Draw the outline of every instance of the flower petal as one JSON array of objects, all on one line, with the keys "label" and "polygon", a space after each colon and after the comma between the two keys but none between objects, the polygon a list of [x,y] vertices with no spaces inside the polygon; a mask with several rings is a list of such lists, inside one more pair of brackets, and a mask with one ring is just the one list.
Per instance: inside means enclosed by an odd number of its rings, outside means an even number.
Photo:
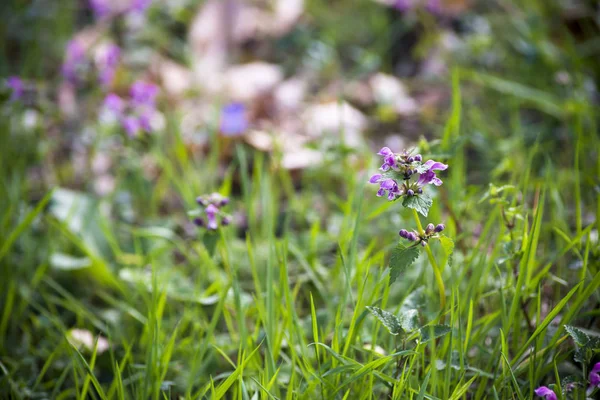
[{"label": "flower petal", "polygon": [[393,152],[388,147],[384,147],[376,154],[384,156],[389,156],[393,155]]},{"label": "flower petal", "polygon": [[378,183],[382,176],[381,174],[375,174],[369,179],[369,183]]},{"label": "flower petal", "polygon": [[448,167],[448,165],[432,160],[428,160],[424,165],[428,167],[429,170],[446,170]]},{"label": "flower petal", "polygon": [[542,386],[538,388],[533,392],[538,396],[543,397],[547,400],[557,400],[557,397],[554,391],[545,386]]},{"label": "flower petal", "polygon": [[397,188],[397,183],[392,179],[386,179],[382,181],[381,180],[380,187],[387,190],[393,190],[396,186]]}]

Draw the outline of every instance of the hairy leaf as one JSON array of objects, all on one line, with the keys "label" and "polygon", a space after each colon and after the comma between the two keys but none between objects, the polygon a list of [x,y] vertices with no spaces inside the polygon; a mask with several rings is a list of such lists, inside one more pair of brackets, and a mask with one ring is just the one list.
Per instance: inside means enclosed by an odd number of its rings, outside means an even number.
[{"label": "hairy leaf", "polygon": [[421,338],[420,340],[422,344],[430,341],[430,340],[438,338],[448,334],[451,330],[450,326],[446,325],[431,325],[429,326],[425,326],[420,328]]},{"label": "hairy leaf", "polygon": [[425,194],[420,194],[422,195],[405,196],[402,204],[405,208],[406,207],[414,209],[421,214],[426,217],[428,214],[428,212],[433,203],[433,201],[429,196]]},{"label": "hairy leaf", "polygon": [[415,246],[410,247],[406,247],[399,243],[392,251],[390,259],[390,277],[389,284],[395,282],[399,275],[404,272],[407,268],[413,264],[419,255],[419,248]]},{"label": "hairy leaf", "polygon": [[393,314],[387,311],[381,309],[377,307],[367,306],[366,308],[385,326],[392,335],[397,335],[402,333],[402,325],[400,319]]}]

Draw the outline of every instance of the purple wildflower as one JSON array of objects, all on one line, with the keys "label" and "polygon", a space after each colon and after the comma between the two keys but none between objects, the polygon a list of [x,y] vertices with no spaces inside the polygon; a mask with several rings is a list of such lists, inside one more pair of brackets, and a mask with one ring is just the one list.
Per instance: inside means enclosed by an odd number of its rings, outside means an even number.
[{"label": "purple wildflower", "polygon": [[143,14],[151,4],[153,0],[133,0],[133,1],[129,10],[131,12],[136,13]]},{"label": "purple wildflower", "polygon": [[78,76],[78,71],[81,67],[85,60],[85,50],[83,46],[77,39],[72,39],[74,40],[69,41],[66,48],[65,59],[62,66],[62,71],[63,77],[72,83],[76,83]]},{"label": "purple wildflower", "polygon": [[242,134],[248,129],[248,123],[244,104],[236,102],[235,103],[231,103],[223,107],[221,111],[220,124],[220,131],[226,136],[237,136]]},{"label": "purple wildflower", "polygon": [[432,160],[428,160],[424,165],[428,168],[426,172],[420,174],[417,184],[419,186],[424,186],[428,184],[434,184],[435,186],[439,186],[443,183],[441,179],[437,178],[436,174],[435,174],[434,170],[446,170],[448,167],[448,165],[438,162]]},{"label": "purple wildflower", "polygon": [[388,196],[388,200],[393,200],[397,197],[401,195],[402,193],[398,184],[394,179],[387,178],[383,178],[382,174],[374,174],[369,180],[369,182],[375,184],[379,183],[380,187],[377,193],[377,196],[380,197],[384,196],[387,192]]},{"label": "purple wildflower", "polygon": [[150,133],[152,132],[152,119],[154,111],[153,109],[145,109],[140,115],[138,120],[142,129],[147,132]]},{"label": "purple wildflower", "polygon": [[135,107],[140,106],[147,106],[154,107],[156,98],[158,94],[159,88],[155,84],[142,81],[135,81],[130,88],[130,93],[132,105]]},{"label": "purple wildflower", "polygon": [[599,362],[594,365],[594,366],[590,372],[589,375],[590,390],[592,388],[600,388],[600,362]]},{"label": "purple wildflower", "polygon": [[120,116],[124,110],[125,106],[125,102],[117,95],[113,93],[109,93],[105,98],[103,104],[104,109],[108,110],[116,115]]},{"label": "purple wildflower", "polygon": [[139,134],[141,130],[141,126],[139,120],[134,116],[126,116],[122,121],[123,128],[124,128],[129,137],[137,137]]},{"label": "purple wildflower", "polygon": [[89,0],[89,5],[92,10],[97,18],[104,18],[110,15],[112,11],[111,5],[109,0]]},{"label": "purple wildflower", "polygon": [[121,51],[119,47],[113,44],[106,46],[100,53],[96,61],[99,72],[99,77],[100,83],[104,86],[109,86],[113,79],[119,62]]},{"label": "purple wildflower", "polygon": [[21,99],[24,93],[24,84],[21,78],[20,78],[16,76],[12,76],[7,79],[6,85],[7,85],[12,91],[10,99],[11,101],[15,101]]},{"label": "purple wildflower", "polygon": [[544,399],[546,400],[557,400],[557,396],[554,391],[545,386],[540,386],[542,387],[536,388],[534,392],[537,396],[546,398]]}]

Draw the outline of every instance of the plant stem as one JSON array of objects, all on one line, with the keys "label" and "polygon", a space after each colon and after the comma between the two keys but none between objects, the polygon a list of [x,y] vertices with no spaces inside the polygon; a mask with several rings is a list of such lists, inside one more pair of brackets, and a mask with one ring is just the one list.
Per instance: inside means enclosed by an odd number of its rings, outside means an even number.
[{"label": "plant stem", "polygon": [[[445,312],[446,303],[445,288],[442,276],[439,268],[434,257],[433,253],[428,244],[425,248],[427,253],[429,261],[432,266],[435,278],[438,287],[440,302],[440,322],[443,323],[445,319],[444,310]],[[416,222],[419,233],[423,233],[423,230],[420,219],[416,210],[412,209],[413,214]]]}]

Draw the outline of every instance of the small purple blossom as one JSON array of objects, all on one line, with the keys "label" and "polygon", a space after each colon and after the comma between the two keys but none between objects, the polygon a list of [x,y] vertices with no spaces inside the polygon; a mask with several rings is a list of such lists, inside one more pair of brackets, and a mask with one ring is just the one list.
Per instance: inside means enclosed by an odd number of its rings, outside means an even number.
[{"label": "small purple blossom", "polygon": [[424,186],[428,184],[434,184],[435,186],[439,186],[443,183],[441,179],[437,178],[436,174],[435,174],[434,170],[446,170],[448,167],[448,165],[438,162],[432,160],[428,160],[424,165],[428,168],[426,172],[420,174],[417,184],[419,186]]},{"label": "small purple blossom", "polygon": [[246,108],[243,103],[235,102],[223,107],[221,111],[220,124],[220,130],[224,136],[238,136],[244,133],[248,128],[248,122],[246,112]]},{"label": "small purple blossom", "polygon": [[134,107],[143,106],[147,106],[154,107],[156,99],[159,89],[157,85],[143,81],[135,81],[130,88],[130,95],[132,104]]},{"label": "small purple blossom", "polygon": [[103,104],[104,109],[105,109],[120,117],[124,110],[126,105],[123,99],[117,95],[113,93],[109,93],[105,98]]},{"label": "small purple blossom", "polygon": [[388,194],[388,200],[393,200],[397,197],[401,195],[402,193],[398,184],[394,179],[385,178],[380,174],[374,174],[369,180],[370,183],[376,184],[379,183],[380,187],[377,193],[378,198]]},{"label": "small purple blossom", "polygon": [[143,110],[140,114],[138,119],[140,124],[141,128],[148,133],[151,133],[153,129],[152,128],[152,119],[154,115],[154,109],[152,109],[148,108],[148,109]]},{"label": "small purple blossom", "polygon": [[592,388],[600,388],[600,362],[599,362],[594,365],[594,366],[590,372],[589,375],[590,390]]},{"label": "small purple blossom", "polygon": [[16,76],[12,76],[8,78],[6,83],[7,87],[11,89],[12,91],[10,99],[11,101],[15,101],[18,100],[22,98],[24,93],[24,84],[21,78]]},{"label": "small purple blossom", "polygon": [[65,57],[62,67],[62,73],[64,78],[68,81],[72,83],[76,83],[78,79],[78,71],[81,67],[85,60],[85,50],[83,46],[78,39],[73,39],[69,41],[66,48]]},{"label": "small purple blossom", "polygon": [[110,15],[113,11],[109,0],[89,0],[89,5],[92,10],[97,18],[104,18]]},{"label": "small purple blossom", "polygon": [[133,0],[131,5],[129,9],[130,12],[136,13],[143,14],[151,4],[153,0]]},{"label": "small purple blossom", "polygon": [[208,221],[207,228],[213,230],[217,229],[218,225],[216,218],[216,216],[219,211],[218,207],[212,204],[210,204],[206,207],[205,211],[207,218]]},{"label": "small purple blossom", "polygon": [[[211,193],[213,194],[196,197],[196,201],[203,209],[201,213],[205,214],[206,218],[198,217],[194,220],[198,226],[204,226],[206,229],[214,231],[218,228],[220,223],[223,226],[229,225],[232,221],[231,217],[220,210],[220,208],[228,204],[229,199],[217,193]],[[195,220],[201,220],[203,225],[199,225]]]},{"label": "small purple blossom", "polygon": [[534,392],[537,396],[546,398],[544,399],[546,400],[557,400],[557,396],[554,391],[545,386],[540,386],[542,387],[536,388]]},{"label": "small purple blossom", "polygon": [[129,137],[133,138],[138,136],[142,128],[139,121],[137,117],[131,115],[126,117],[122,119],[122,125]]},{"label": "small purple blossom", "polygon": [[383,161],[384,161],[381,167],[382,170],[385,171],[389,170],[391,168],[395,168],[396,166],[395,156],[393,152],[387,147],[383,147],[377,154],[383,156]]}]

